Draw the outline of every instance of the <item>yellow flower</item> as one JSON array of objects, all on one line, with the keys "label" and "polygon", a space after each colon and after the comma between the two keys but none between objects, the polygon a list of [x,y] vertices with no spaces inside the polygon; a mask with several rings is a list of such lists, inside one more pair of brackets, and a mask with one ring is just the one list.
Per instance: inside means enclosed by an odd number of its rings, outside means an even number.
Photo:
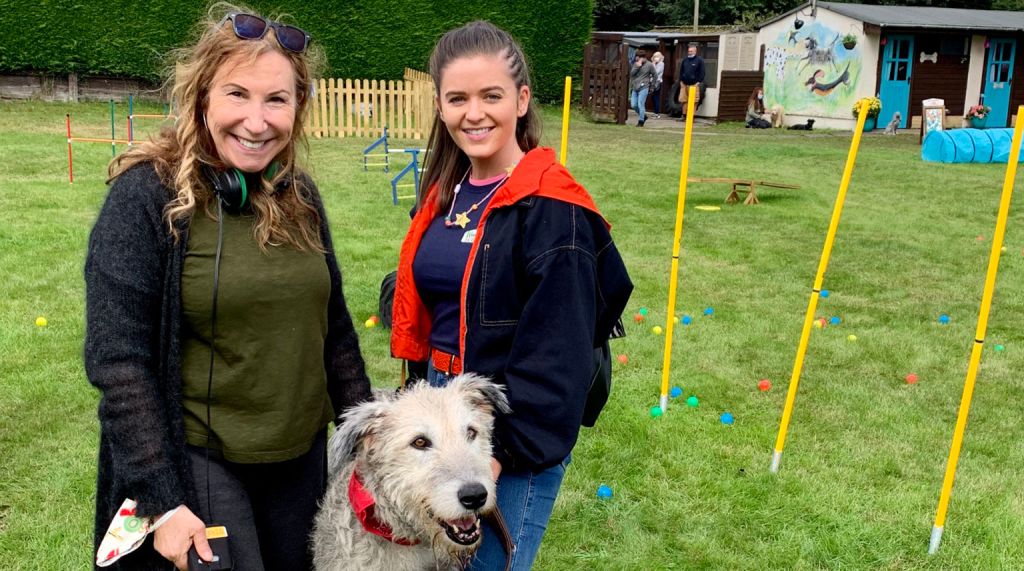
[{"label": "yellow flower", "polygon": [[865,97],[856,101],[851,110],[852,114],[856,119],[859,115],[859,110],[863,102],[866,100],[870,102],[867,115],[869,118],[873,117],[877,118],[881,112],[882,106],[881,100],[877,97]]}]

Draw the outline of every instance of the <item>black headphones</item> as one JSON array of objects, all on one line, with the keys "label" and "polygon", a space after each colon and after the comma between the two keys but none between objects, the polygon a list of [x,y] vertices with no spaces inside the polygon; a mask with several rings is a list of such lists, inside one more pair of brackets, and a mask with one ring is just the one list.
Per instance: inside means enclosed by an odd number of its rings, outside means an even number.
[{"label": "black headphones", "polygon": [[[249,193],[244,173],[236,168],[229,168],[225,170],[218,170],[205,163],[202,168],[214,191],[226,209],[232,212],[239,212],[248,202]],[[272,180],[279,168],[279,163],[275,161],[269,164],[262,175],[265,180]],[[290,177],[286,177],[275,185],[276,190],[281,190],[290,185]]]},{"label": "black headphones", "polygon": [[246,205],[248,198],[248,191],[244,174],[236,168],[231,168],[224,170],[216,170],[205,164],[203,170],[212,187],[214,192],[222,202],[225,208],[231,211],[237,211]]}]

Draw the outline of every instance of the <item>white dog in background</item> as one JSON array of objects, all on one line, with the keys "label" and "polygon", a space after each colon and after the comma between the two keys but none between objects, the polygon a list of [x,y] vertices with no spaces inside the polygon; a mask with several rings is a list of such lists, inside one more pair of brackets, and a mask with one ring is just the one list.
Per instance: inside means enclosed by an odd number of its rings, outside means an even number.
[{"label": "white dog in background", "polygon": [[[386,571],[460,569],[466,565],[481,542],[481,517],[495,508],[495,486],[491,470],[491,435],[495,411],[508,412],[508,403],[499,386],[482,377],[466,373],[455,378],[444,388],[434,388],[422,381],[401,392],[378,395],[378,400],[358,405],[345,413],[343,422],[329,442],[328,487],[313,531],[314,565],[319,571],[374,570]],[[367,515],[359,519],[356,505]],[[373,504],[366,509],[367,498],[372,498]]]},{"label": "white dog in background", "polygon": [[783,128],[785,125],[785,112],[783,106],[779,104],[776,104],[771,107],[770,111],[772,127],[775,128]]}]

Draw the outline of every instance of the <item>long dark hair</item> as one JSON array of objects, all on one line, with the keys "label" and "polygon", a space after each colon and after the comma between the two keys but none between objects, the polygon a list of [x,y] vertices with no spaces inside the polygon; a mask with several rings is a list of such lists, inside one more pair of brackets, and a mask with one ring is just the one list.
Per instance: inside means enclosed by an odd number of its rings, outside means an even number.
[{"label": "long dark hair", "polygon": [[760,87],[756,87],[752,92],[748,100],[748,107],[753,106],[756,112],[760,114],[765,114],[765,109],[763,100],[756,98],[759,92],[763,93],[763,89]]},{"label": "long dark hair", "polygon": [[[517,90],[523,86],[531,87],[528,65],[521,47],[507,32],[486,21],[475,21],[447,32],[442,36],[435,47],[430,59],[429,70],[435,85],[435,97],[440,98],[441,78],[446,68],[453,60],[480,55],[496,55],[507,60],[509,73],[516,83]],[[432,185],[438,184],[437,204],[439,209],[447,208],[453,197],[453,187],[458,184],[470,165],[469,158],[457,145],[443,122],[436,114],[428,142],[429,153],[424,166],[426,175],[421,179],[419,193],[421,205]],[[526,152],[538,146],[542,124],[531,99],[526,113],[518,119],[515,136],[520,149]]]}]

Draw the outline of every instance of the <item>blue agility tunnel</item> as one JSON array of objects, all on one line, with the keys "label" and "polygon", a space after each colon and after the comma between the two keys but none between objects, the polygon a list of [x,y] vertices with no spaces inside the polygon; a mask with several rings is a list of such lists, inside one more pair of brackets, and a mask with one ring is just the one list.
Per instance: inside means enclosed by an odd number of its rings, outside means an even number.
[{"label": "blue agility tunnel", "polygon": [[[1010,153],[1013,129],[956,129],[944,131],[933,131],[928,134],[922,146],[922,159],[931,162],[958,163],[1006,163]],[[1020,154],[1018,162],[1024,159],[1024,153]]]}]

